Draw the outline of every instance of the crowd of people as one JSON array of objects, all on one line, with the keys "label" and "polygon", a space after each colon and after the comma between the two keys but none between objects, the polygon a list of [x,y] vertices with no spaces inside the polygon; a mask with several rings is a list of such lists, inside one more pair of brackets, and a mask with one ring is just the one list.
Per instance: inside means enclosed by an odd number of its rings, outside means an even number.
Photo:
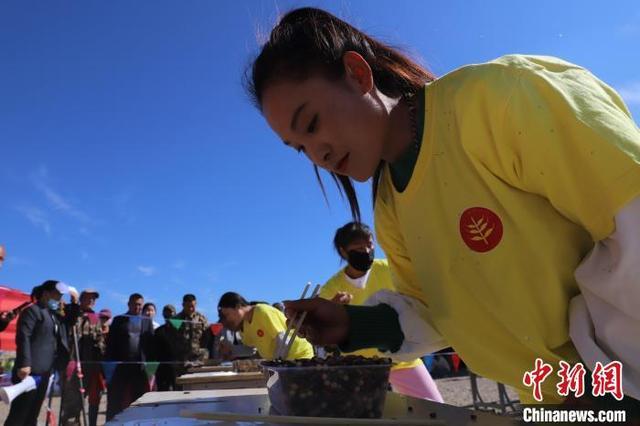
[{"label": "crowd of people", "polygon": [[[190,365],[201,364],[216,352],[215,339],[205,315],[197,311],[197,300],[194,294],[184,294],[180,313],[171,305],[164,306],[162,312],[166,324],[160,325],[153,320],[156,308],[153,303],[145,303],[142,294],[134,293],[129,296],[127,309],[124,314],[113,316],[110,309],[95,310],[96,300],[101,296],[95,289],[86,289],[79,293],[74,288],[55,280],[48,280],[32,290],[30,304],[19,313],[16,332],[16,356],[11,382],[18,383],[30,375],[37,379],[37,389],[20,394],[12,403],[5,425],[36,425],[42,403],[51,389],[50,378],[57,377],[61,392],[60,424],[77,424],[82,416],[88,414],[89,425],[96,425],[101,398],[107,392],[107,420],[111,419],[146,392],[153,390],[164,391],[181,389],[176,383],[176,377],[186,372]],[[1,312],[2,329],[16,316],[15,312]],[[157,365],[157,371],[150,375],[146,368],[149,363]],[[65,294],[70,296],[70,304],[62,301]],[[86,412],[84,397],[89,405]]]},{"label": "crowd of people", "polygon": [[[322,356],[331,351],[339,351],[337,347],[314,347],[303,336],[291,341],[287,351],[283,351],[287,321],[282,303],[250,302],[236,292],[223,293],[218,302],[218,323],[211,327],[206,316],[197,310],[197,300],[195,294],[185,294],[182,299],[182,309],[178,312],[172,304],[162,307],[163,325],[154,321],[157,309],[154,303],[146,302],[142,294],[134,293],[129,296],[126,313],[113,316],[110,309],[94,310],[100,292],[90,288],[81,292],[59,281],[49,280],[32,290],[31,303],[20,313],[16,332],[17,353],[12,380],[15,384],[30,375],[39,377],[37,389],[20,395],[13,401],[6,425],[34,425],[49,388],[49,378],[56,374],[62,392],[60,424],[77,424],[84,411],[86,397],[89,425],[96,425],[102,395],[107,394],[107,420],[111,419],[146,392],[181,390],[175,379],[186,373],[190,367],[204,364],[207,359],[228,360],[251,357],[267,359],[283,358],[290,360]],[[346,305],[361,305],[373,294],[381,290],[394,291],[388,263],[383,259],[375,259],[373,234],[369,227],[359,222],[350,222],[337,230],[333,241],[336,252],[346,265],[330,278],[320,290],[317,296]],[[411,396],[442,402],[442,397],[423,362],[418,358],[394,365],[390,377],[390,383],[394,391]],[[381,351],[372,349],[354,352],[363,356],[385,356]],[[0,318],[11,318],[14,313],[1,313]],[[65,294],[69,295],[69,304],[62,301]]]}]

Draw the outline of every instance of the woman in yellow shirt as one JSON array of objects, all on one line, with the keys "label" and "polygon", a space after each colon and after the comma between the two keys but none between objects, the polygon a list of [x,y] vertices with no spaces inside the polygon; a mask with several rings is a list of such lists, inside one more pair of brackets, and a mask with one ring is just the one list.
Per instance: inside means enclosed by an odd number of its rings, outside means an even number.
[{"label": "woman in yellow shirt", "polygon": [[[561,360],[573,364],[581,362],[595,373],[599,362],[622,361],[621,381],[627,395],[640,399],[640,288],[637,284],[640,267],[640,133],[619,95],[584,69],[553,57],[515,55],[505,56],[487,63],[465,66],[437,79],[413,60],[323,10],[305,7],[287,13],[274,28],[252,66],[248,87],[265,119],[287,146],[307,155],[314,165],[330,172],[349,200],[353,217],[359,219],[359,207],[352,179],[363,182],[373,177],[376,237],[387,256],[397,292],[381,291],[369,301],[373,306],[346,306],[319,299],[288,303],[286,312],[308,311],[302,333],[315,343],[338,343],[347,351],[373,346],[402,361],[452,345],[474,372],[519,389],[522,401],[533,401],[531,385],[526,376],[539,358],[558,372]],[[558,393],[559,376],[555,372],[536,384],[544,402],[561,402],[566,397]]]},{"label": "woman in yellow shirt", "polygon": [[[382,290],[395,291],[386,259],[375,259],[374,242],[373,234],[367,225],[357,222],[349,222],[336,231],[333,242],[336,250],[342,260],[349,263],[327,281],[321,289],[319,296],[325,299],[343,304],[362,305],[374,294]],[[440,402],[444,401],[435,383],[421,359],[417,358],[411,361],[398,363],[393,366],[390,373],[389,380],[395,392],[410,396]],[[354,353],[366,357],[385,356],[375,349],[362,349]]]},{"label": "woman in yellow shirt", "polygon": [[[260,356],[265,359],[274,359],[277,346],[282,339],[287,328],[286,319],[283,313],[270,305],[261,303],[248,303],[239,293],[227,292],[220,299],[218,304],[219,320],[225,327],[233,331],[241,331],[243,343],[256,348]],[[314,356],[313,348],[309,342],[303,338],[297,336],[286,359],[291,360],[305,358],[310,358]]]}]

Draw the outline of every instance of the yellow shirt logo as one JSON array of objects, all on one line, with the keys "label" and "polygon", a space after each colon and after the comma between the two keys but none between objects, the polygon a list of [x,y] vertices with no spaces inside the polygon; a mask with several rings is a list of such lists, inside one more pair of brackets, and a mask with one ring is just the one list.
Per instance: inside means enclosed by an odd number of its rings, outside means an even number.
[{"label": "yellow shirt logo", "polygon": [[460,219],[460,231],[462,238],[465,243],[471,250],[482,253],[492,250],[500,243],[503,233],[503,227],[502,222],[498,215],[491,210],[481,207],[473,207],[464,211]]}]

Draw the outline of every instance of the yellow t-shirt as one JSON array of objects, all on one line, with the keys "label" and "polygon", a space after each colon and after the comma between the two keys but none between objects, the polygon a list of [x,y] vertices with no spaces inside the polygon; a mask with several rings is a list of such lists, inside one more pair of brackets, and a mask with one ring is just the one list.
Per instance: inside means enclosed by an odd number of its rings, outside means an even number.
[{"label": "yellow t-shirt", "polygon": [[[395,290],[391,276],[388,263],[386,259],[375,259],[370,269],[366,284],[364,288],[359,288],[351,284],[346,277],[344,268],[338,272],[324,284],[320,291],[320,297],[330,300],[339,292],[345,292],[350,293],[353,297],[350,304],[355,305],[363,305],[368,298],[375,293],[381,290]],[[400,363],[393,366],[393,370],[412,368],[422,365],[420,358],[413,361]],[[365,357],[386,356],[375,349],[363,349],[352,353]]]},{"label": "yellow t-shirt", "polygon": [[[278,335],[285,332],[287,328],[286,322],[286,318],[282,312],[266,304],[258,304],[254,306],[251,322],[245,320],[243,323],[242,338],[244,344],[256,348],[262,358],[267,359],[274,359]],[[314,354],[312,346],[306,339],[300,337],[296,337],[287,358],[288,360],[292,360],[304,358],[312,358]]]},{"label": "yellow t-shirt", "polygon": [[382,175],[375,208],[375,223],[378,240],[387,255],[397,290],[426,303],[428,320],[455,349],[474,372],[517,388],[524,401],[531,401],[532,389],[523,385],[523,374],[533,369],[537,356],[553,366],[554,372],[541,384],[545,403],[561,401],[555,390],[559,360],[580,361],[568,333],[568,303],[579,291],[573,272],[596,242],[614,232],[614,215],[626,204],[640,194],[640,132],[620,97],[586,70],[552,57],[506,56],[486,64],[463,67],[426,86],[425,130],[421,149],[412,178],[402,194],[394,190],[387,168]]}]

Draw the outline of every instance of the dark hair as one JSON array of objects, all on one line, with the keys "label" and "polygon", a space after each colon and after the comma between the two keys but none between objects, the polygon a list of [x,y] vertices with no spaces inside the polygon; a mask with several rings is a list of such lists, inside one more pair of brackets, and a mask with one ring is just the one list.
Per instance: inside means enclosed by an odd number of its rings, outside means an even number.
[{"label": "dark hair", "polygon": [[41,285],[40,285],[33,287],[33,288],[30,296],[37,301],[38,300],[42,297],[43,290]]},{"label": "dark hair", "polygon": [[155,312],[156,311],[157,311],[156,305],[155,304],[151,302],[148,302],[143,305],[143,311],[146,310],[149,306],[153,306]]},{"label": "dark hair", "polygon": [[183,297],[183,303],[187,303],[192,301],[196,301],[196,296],[192,294],[185,294]]},{"label": "dark hair", "polygon": [[218,308],[232,308],[232,309],[236,308],[250,305],[250,303],[239,294],[234,292],[226,292],[220,297],[218,304]]},{"label": "dark hair", "polygon": [[[266,87],[279,79],[302,81],[315,74],[319,74],[331,80],[338,80],[344,76],[343,55],[348,51],[355,51],[365,59],[371,68],[375,85],[381,92],[390,97],[408,97],[420,91],[426,83],[435,79],[433,74],[398,50],[375,39],[335,16],[321,9],[306,7],[293,10],[284,15],[271,32],[269,38],[254,61],[245,80],[245,85],[255,105],[261,110],[264,91]],[[360,210],[353,182],[349,177],[329,172],[341,193],[347,197],[354,220],[360,221]],[[381,161],[374,175],[373,182],[373,200],[375,201],[379,179],[384,163]],[[316,165],[314,171],[326,200],[326,192]]]},{"label": "dark hair", "polygon": [[141,294],[137,293],[134,293],[129,296],[129,303],[136,300],[140,299],[144,299],[144,298]]},{"label": "dark hair", "polygon": [[340,248],[344,248],[352,242],[358,239],[366,239],[373,238],[373,233],[369,226],[361,222],[350,222],[337,229],[333,241],[335,249],[341,257]]},{"label": "dark hair", "polygon": [[261,301],[253,301],[249,302],[243,297],[239,294],[234,292],[225,292],[221,297],[218,303],[218,309],[225,308],[230,308],[234,309],[240,307],[261,304],[269,304]]},{"label": "dark hair", "polygon": [[[170,318],[176,314],[176,309],[173,305],[169,304],[163,307],[162,314],[165,319],[168,318]],[[168,315],[164,315],[167,313],[168,313]]]},{"label": "dark hair", "polygon": [[[57,291],[57,287],[56,287],[59,282],[60,281],[54,280],[46,280],[46,281],[42,283],[39,287],[40,291],[40,296],[41,298],[43,292]],[[35,292],[35,287],[34,290]]]}]

